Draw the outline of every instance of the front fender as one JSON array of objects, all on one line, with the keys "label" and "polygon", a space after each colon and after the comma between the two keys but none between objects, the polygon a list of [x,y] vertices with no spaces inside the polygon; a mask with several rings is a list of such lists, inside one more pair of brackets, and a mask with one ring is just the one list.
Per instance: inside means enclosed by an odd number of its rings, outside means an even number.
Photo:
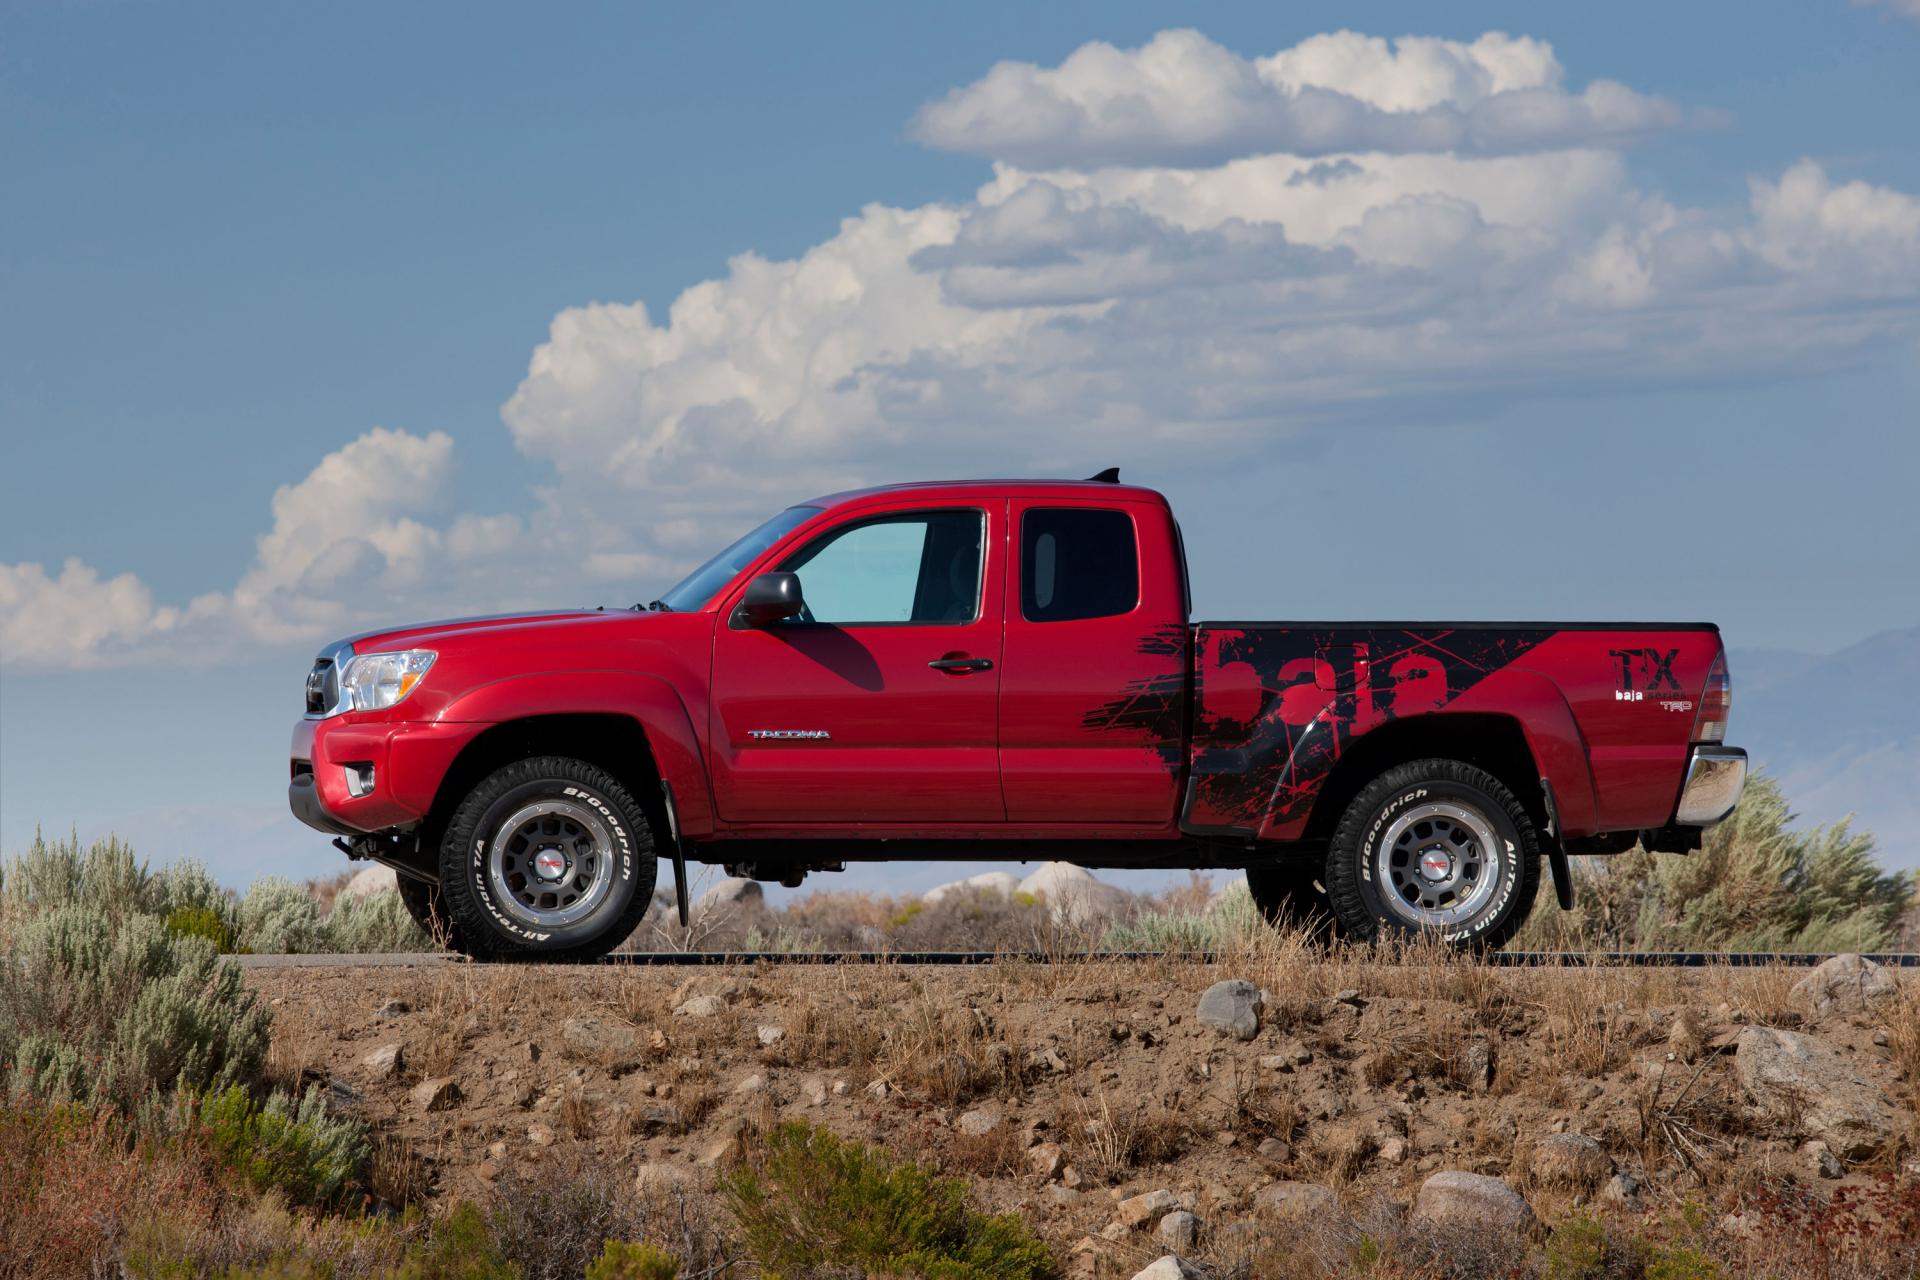
[{"label": "front fender", "polygon": [[574,714],[625,715],[640,724],[662,779],[671,785],[682,835],[696,837],[711,834],[714,824],[714,801],[694,720],[678,691],[665,678],[642,672],[619,670],[585,670],[514,675],[474,687],[451,700],[438,718],[442,721],[472,721],[496,724],[530,717]]}]

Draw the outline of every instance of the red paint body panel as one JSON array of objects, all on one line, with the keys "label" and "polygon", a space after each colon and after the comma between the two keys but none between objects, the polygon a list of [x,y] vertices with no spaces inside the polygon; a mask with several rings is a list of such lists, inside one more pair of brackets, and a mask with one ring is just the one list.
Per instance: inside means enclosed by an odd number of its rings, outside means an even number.
[{"label": "red paint body panel", "polygon": [[[490,726],[538,716],[591,714],[627,716],[643,730],[655,766],[674,791],[681,831],[691,843],[846,838],[985,840],[1299,840],[1315,822],[1316,803],[1344,757],[1385,726],[1440,727],[1465,715],[1498,717],[1518,728],[1568,837],[1662,826],[1672,819],[1688,756],[1696,706],[1722,643],[1711,626],[1424,623],[1188,623],[1181,548],[1168,504],[1153,490],[1101,483],[1007,481],[898,486],[831,496],[697,609],[679,613],[575,611],[419,625],[357,638],[354,653],[430,648],[438,658],[415,692],[392,709],[303,720],[294,731],[295,770],[310,762],[323,816],[351,831],[407,829],[424,819],[459,751]],[[830,530],[888,512],[978,510],[985,528],[977,615],[944,622],[748,627],[732,620],[748,584]],[[1073,621],[1030,621],[1021,610],[1021,520],[1034,508],[1082,507],[1124,512],[1131,521],[1141,581],[1132,610]],[[375,793],[351,798],[340,765],[374,763]],[[960,672],[930,669],[930,660],[990,660],[991,668]]]}]

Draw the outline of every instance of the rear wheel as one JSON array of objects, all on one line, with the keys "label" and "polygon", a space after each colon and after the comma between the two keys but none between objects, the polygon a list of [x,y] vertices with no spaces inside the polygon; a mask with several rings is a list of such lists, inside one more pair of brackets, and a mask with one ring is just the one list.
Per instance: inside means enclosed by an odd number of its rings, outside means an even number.
[{"label": "rear wheel", "polygon": [[1276,928],[1302,931],[1315,941],[1328,941],[1337,935],[1337,924],[1327,893],[1320,880],[1323,867],[1316,861],[1281,860],[1247,867],[1246,880],[1251,897],[1267,921]]},{"label": "rear wheel", "polygon": [[610,951],[634,931],[650,904],[657,870],[649,817],[620,782],[599,767],[568,757],[538,757],[504,767],[480,782],[456,808],[440,847],[440,897],[459,949],[473,955],[560,961],[594,959]]},{"label": "rear wheel", "polygon": [[1339,822],[1329,851],[1325,882],[1334,912],[1348,933],[1359,941],[1429,932],[1461,948],[1497,948],[1512,937],[1531,911],[1540,879],[1540,847],[1531,818],[1512,792],[1490,773],[1459,761],[1431,758],[1396,767],[1373,781],[1354,798]]}]

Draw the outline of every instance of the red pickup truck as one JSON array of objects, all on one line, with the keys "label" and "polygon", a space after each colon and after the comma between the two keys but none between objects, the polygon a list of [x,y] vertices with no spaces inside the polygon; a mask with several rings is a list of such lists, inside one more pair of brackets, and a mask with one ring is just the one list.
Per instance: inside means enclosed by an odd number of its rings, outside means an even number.
[{"label": "red pickup truck", "polygon": [[1528,915],[1546,862],[1563,905],[1571,901],[1566,856],[1647,847],[1684,853],[1733,808],[1745,781],[1746,753],[1723,745],[1730,693],[1722,640],[1713,624],[1494,622],[1191,622],[1182,534],[1164,497],[1104,473],[1090,481],[921,483],[836,494],[780,511],[647,606],[470,619],[376,631],[326,648],[311,671],[292,747],[291,808],[352,855],[393,866],[415,918],[473,956],[579,959],[605,954],[631,932],[651,903],[658,859],[670,859],[684,920],[687,857],[786,885],[853,860],[1047,858],[1101,867],[1240,868],[1269,918],[1320,919],[1352,939],[1427,930],[1461,946],[1498,946]]}]

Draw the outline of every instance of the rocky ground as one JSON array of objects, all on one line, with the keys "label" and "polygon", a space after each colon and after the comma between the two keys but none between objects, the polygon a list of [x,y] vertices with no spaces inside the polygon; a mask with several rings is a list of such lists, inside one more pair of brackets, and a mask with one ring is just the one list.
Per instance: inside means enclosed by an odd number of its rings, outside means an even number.
[{"label": "rocky ground", "polygon": [[970,969],[792,966],[704,970],[520,967],[255,971],[248,978],[274,1009],[274,1066],[287,1076],[330,1082],[337,1102],[376,1128],[384,1189],[444,1203],[526,1170],[612,1169],[637,1183],[705,1189],[779,1119],[802,1118],[968,1178],[978,1205],[1031,1220],[1071,1275],[1127,1277],[1156,1262],[1170,1277],[1189,1264],[1255,1275],[1327,1274],[1385,1247],[1509,1267],[1568,1237],[1551,1229],[1590,1214],[1601,1248],[1695,1248],[1733,1268],[1764,1265],[1789,1274],[1910,1274],[1920,1220],[1912,1074],[1920,1064],[1920,999],[1870,962],[1836,960],[1819,970],[1495,969],[1424,951],[1390,959],[1318,952],[1284,937],[1221,963],[1007,963]]}]

